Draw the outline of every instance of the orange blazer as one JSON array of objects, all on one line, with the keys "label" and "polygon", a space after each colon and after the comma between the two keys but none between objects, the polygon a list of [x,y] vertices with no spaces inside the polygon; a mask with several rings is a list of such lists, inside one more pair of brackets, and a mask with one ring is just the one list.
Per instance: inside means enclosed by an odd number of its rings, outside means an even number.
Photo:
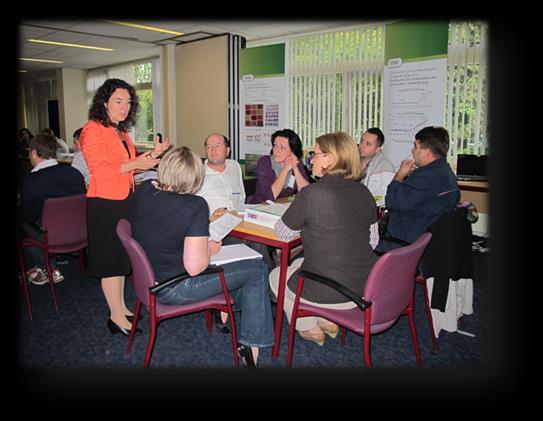
[{"label": "orange blazer", "polygon": [[122,133],[126,141],[130,154],[130,156],[122,143],[114,127],[106,127],[99,122],[90,120],[86,123],[80,136],[80,142],[82,151],[90,173],[90,179],[86,197],[97,197],[114,200],[121,200],[126,198],[130,191],[134,189],[134,183],[132,171],[122,174],[120,168],[122,164],[136,158],[136,150],[128,133]]}]

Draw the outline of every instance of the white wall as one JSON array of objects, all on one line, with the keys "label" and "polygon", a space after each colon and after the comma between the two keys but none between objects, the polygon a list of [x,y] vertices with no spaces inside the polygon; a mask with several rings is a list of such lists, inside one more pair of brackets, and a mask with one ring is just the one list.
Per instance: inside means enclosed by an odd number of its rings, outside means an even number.
[{"label": "white wall", "polygon": [[61,69],[57,71],[57,90],[59,105],[60,132],[59,136],[67,142],[70,147],[73,147],[73,140],[72,136],[73,132],[84,125],[88,119],[88,107],[86,95],[86,71],[77,69]]},{"label": "white wall", "polygon": [[216,132],[227,134],[228,102],[228,36],[222,36],[176,46],[176,64],[175,68],[177,145],[189,146],[196,154],[205,157],[204,139],[211,133]]}]

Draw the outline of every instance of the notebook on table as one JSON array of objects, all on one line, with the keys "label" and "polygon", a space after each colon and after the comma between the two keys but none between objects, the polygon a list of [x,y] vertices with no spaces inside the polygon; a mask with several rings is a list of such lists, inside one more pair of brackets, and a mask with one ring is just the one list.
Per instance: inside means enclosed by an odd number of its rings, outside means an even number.
[{"label": "notebook on table", "polygon": [[488,155],[475,155],[459,154],[457,157],[457,167],[456,172],[458,181],[488,181],[487,170],[487,165]]}]

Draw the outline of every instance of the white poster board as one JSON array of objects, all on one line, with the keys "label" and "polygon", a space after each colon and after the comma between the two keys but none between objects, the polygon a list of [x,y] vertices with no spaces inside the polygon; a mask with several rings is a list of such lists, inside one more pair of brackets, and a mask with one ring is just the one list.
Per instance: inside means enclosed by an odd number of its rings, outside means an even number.
[{"label": "white poster board", "polygon": [[384,130],[385,137],[384,152],[391,160],[397,170],[401,161],[408,158],[412,158],[411,150],[415,140],[415,135],[418,131],[427,126],[443,126],[445,98],[447,59],[443,58],[408,62],[404,63],[400,58],[389,59],[384,70]]},{"label": "white poster board", "polygon": [[242,141],[240,145],[240,159],[245,159],[245,154],[268,155],[271,149],[271,135],[276,131],[286,127],[287,108],[286,99],[286,80],[285,76],[263,77],[256,78],[252,75],[244,75],[241,80],[240,87],[240,132]]}]

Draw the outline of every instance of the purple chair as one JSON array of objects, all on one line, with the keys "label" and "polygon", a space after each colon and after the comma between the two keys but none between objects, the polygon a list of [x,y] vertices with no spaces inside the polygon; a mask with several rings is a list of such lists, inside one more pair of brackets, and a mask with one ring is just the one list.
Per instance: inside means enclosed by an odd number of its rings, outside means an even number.
[{"label": "purple chair", "polygon": [[[363,298],[359,296],[351,290],[331,279],[305,271],[301,271],[289,330],[287,364],[289,368],[292,363],[296,321],[298,317],[315,316],[322,317],[343,327],[342,346],[344,346],[346,337],[346,328],[364,337],[364,355],[366,367],[371,367],[370,342],[371,335],[383,332],[395,324],[401,315],[408,315],[411,334],[418,367],[422,366],[418,341],[416,332],[413,308],[414,300],[414,280],[418,263],[433,234],[424,233],[413,244],[392,250],[380,257],[373,267],[366,281]],[[338,291],[357,304],[356,308],[345,310],[337,310],[313,306],[300,301],[300,296],[303,288],[304,280],[315,281],[326,285]]]},{"label": "purple chair", "polygon": [[[20,239],[20,248],[35,247],[43,248],[44,258],[55,309],[59,312],[50,259],[51,255],[76,252],[80,253],[80,271],[84,270],[85,255],[84,250],[87,246],[86,205],[87,201],[86,194],[73,195],[46,199],[43,205],[41,226],[37,227],[42,235],[42,239],[24,238]],[[20,251],[19,256],[22,280],[26,283],[24,256]],[[30,305],[29,299],[26,305]]]},{"label": "purple chair", "polygon": [[132,329],[128,345],[128,354],[131,349],[142,303],[149,313],[150,323],[150,330],[143,367],[148,367],[149,365],[154,346],[158,324],[163,320],[201,311],[206,311],[206,323],[209,334],[211,334],[212,326],[212,318],[209,310],[213,309],[228,312],[232,336],[235,366],[239,368],[239,361],[237,351],[237,339],[232,306],[233,300],[228,291],[224,277],[223,270],[220,266],[211,266],[199,275],[211,273],[219,273],[223,293],[195,303],[180,305],[165,305],[156,301],[156,293],[165,286],[190,278],[186,273],[164,281],[159,284],[155,283],[155,275],[145,252],[141,246],[132,236],[130,223],[122,218],[117,224],[117,234],[128,255],[132,268],[131,280],[137,297]]}]

